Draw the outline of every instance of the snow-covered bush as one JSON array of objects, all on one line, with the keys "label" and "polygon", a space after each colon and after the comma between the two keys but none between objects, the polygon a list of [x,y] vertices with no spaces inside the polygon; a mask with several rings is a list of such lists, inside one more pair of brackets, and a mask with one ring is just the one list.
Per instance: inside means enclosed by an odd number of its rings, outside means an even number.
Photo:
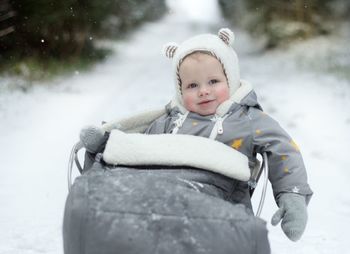
[{"label": "snow-covered bush", "polygon": [[308,38],[322,34],[330,33],[334,28],[334,23],[342,19],[350,19],[350,3],[346,0],[296,0],[288,1],[272,0],[268,1],[252,0],[219,0],[222,11],[225,17],[235,25],[238,25],[250,31],[252,34],[266,37],[266,47],[274,47],[282,45],[288,42]]}]

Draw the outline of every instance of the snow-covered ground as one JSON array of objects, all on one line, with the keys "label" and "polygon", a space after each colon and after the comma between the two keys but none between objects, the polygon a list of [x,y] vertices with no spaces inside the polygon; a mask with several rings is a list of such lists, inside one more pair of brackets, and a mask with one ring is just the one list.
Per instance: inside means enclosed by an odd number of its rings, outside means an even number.
[{"label": "snow-covered ground", "polygon": [[[189,36],[207,31],[216,32],[218,28],[224,25],[214,0],[168,0],[172,11],[160,21],[143,26],[125,41],[109,43],[115,48],[117,53],[88,73],[77,73],[72,77],[64,77],[48,85],[40,85],[26,93],[15,91],[0,90],[0,173],[0,254],[63,253],[61,232],[64,204],[67,192],[66,170],[70,148],[78,138],[80,128],[86,124],[97,124],[144,110],[161,107],[171,99],[173,91],[170,62],[161,55],[160,50],[163,44],[169,41],[181,42]],[[268,226],[272,252],[277,254],[291,254],[349,253],[347,231],[350,226],[350,200],[347,185],[350,180],[349,163],[347,156],[350,139],[350,83],[327,73],[305,67],[300,69],[302,59],[312,56],[308,61],[323,61],[327,58],[317,58],[316,53],[326,49],[330,46],[346,44],[349,38],[333,37],[332,41],[319,39],[287,49],[268,53],[260,53],[252,39],[242,31],[236,30],[236,47],[240,59],[242,77],[253,83],[265,110],[279,121],[295,139],[302,150],[308,171],[310,184],[315,193],[309,207],[309,223],[303,238],[297,243],[290,242],[284,235],[279,227]],[[277,208],[269,191],[262,216],[267,222]],[[0,77],[0,88],[12,80]],[[254,198],[255,205],[258,200],[257,194]],[[344,53],[349,57],[349,49]]]}]

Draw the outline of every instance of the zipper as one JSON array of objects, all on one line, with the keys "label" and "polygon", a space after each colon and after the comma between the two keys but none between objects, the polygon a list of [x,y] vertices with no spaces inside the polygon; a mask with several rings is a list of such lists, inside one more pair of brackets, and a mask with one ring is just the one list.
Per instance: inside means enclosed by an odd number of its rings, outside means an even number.
[{"label": "zipper", "polygon": [[230,115],[228,114],[224,115],[226,116],[221,117],[217,115],[214,116],[211,120],[211,121],[215,122],[215,123],[211,132],[209,138],[215,140],[217,136],[218,135],[222,135],[224,131],[223,127],[223,123],[225,119]]},{"label": "zipper", "polygon": [[178,120],[177,118],[174,122],[175,126],[171,133],[174,134],[176,134],[180,128],[181,128],[189,113],[189,111],[188,111],[184,114],[178,113]]}]

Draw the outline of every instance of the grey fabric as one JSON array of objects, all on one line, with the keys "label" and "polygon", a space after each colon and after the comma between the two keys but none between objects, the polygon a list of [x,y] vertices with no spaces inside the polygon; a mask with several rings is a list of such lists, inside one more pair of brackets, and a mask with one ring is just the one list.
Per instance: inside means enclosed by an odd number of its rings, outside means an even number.
[{"label": "grey fabric", "polygon": [[97,153],[101,151],[105,144],[108,139],[108,133],[106,133],[103,129],[96,126],[95,126],[89,125],[91,126],[86,126],[80,130],[80,140],[87,151],[91,153]]},{"label": "grey fabric", "polygon": [[307,209],[306,204],[305,197],[298,194],[290,193],[285,193],[280,195],[278,202],[279,208],[274,215],[271,220],[271,224],[275,226],[282,220],[281,225],[283,231],[290,240],[295,241],[300,239],[306,227],[308,215],[307,217]]},{"label": "grey fabric", "polygon": [[[246,155],[249,159],[251,168],[254,166],[256,159],[256,154],[267,152],[269,164],[269,179],[272,185],[276,203],[281,193],[298,193],[304,196],[308,203],[312,193],[307,181],[307,175],[302,156],[293,140],[278,123],[264,112],[257,101],[257,96],[253,90],[247,96],[242,99],[240,103],[234,103],[227,114],[227,118],[223,122],[223,133],[218,135],[215,139],[221,142],[236,149]],[[187,117],[182,126],[177,133],[209,137],[212,130],[215,124],[215,116],[211,115],[207,116],[203,116],[190,112]],[[173,108],[168,114],[162,116],[150,125],[146,132],[148,134],[171,133],[174,128],[180,112],[177,108]]]},{"label": "grey fabric", "polygon": [[83,172],[85,172],[90,169],[93,165],[93,164],[95,161],[96,153],[91,153],[87,151],[85,153],[84,159]]},{"label": "grey fabric", "polygon": [[65,208],[63,224],[63,232],[64,252],[65,254],[70,253],[79,254],[86,253],[85,247],[86,245],[86,236],[85,238],[86,230],[86,223],[88,215],[85,211],[88,211],[88,201],[87,196],[88,190],[88,186],[86,181],[80,181],[83,179],[76,179],[71,189],[66,201]]},{"label": "grey fabric", "polygon": [[207,171],[191,169],[145,169],[123,168],[106,169],[96,162],[92,168],[83,175],[77,178],[68,196],[65,209],[63,233],[64,237],[64,254],[110,254],[115,253],[132,254],[136,253],[153,254],[174,254],[178,253],[187,254],[205,253],[226,254],[231,253],[236,254],[271,253],[267,236],[266,223],[253,215],[251,210],[240,204],[234,204],[232,197],[232,179]]}]

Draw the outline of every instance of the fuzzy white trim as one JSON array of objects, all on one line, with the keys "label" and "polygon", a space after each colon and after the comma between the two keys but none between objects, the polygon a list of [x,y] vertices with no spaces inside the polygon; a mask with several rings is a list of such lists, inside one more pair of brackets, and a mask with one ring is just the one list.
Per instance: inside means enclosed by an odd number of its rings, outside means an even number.
[{"label": "fuzzy white trim", "polygon": [[132,166],[139,165],[155,165],[178,166],[187,166],[194,167],[218,173],[238,180],[247,181],[250,176],[250,170],[248,166],[248,159],[246,156],[224,144],[204,137],[176,134],[178,135],[167,134],[149,135],[133,133],[134,134],[127,134],[115,129],[111,133],[102,157],[107,163],[115,165],[128,165]]},{"label": "fuzzy white trim", "polygon": [[230,98],[221,104],[219,106],[216,111],[216,114],[220,116],[224,116],[229,110],[233,103],[240,103],[244,97],[248,95],[252,90],[253,89],[252,85],[248,82],[244,80],[241,79],[240,82],[240,86]]},{"label": "fuzzy white trim", "polygon": [[161,109],[148,111],[140,113],[131,117],[129,117],[122,119],[117,119],[119,120],[109,122],[103,125],[102,128],[104,131],[108,131],[108,132],[114,129],[118,129],[127,132],[144,132],[147,127],[155,120],[166,113],[165,107]]}]

